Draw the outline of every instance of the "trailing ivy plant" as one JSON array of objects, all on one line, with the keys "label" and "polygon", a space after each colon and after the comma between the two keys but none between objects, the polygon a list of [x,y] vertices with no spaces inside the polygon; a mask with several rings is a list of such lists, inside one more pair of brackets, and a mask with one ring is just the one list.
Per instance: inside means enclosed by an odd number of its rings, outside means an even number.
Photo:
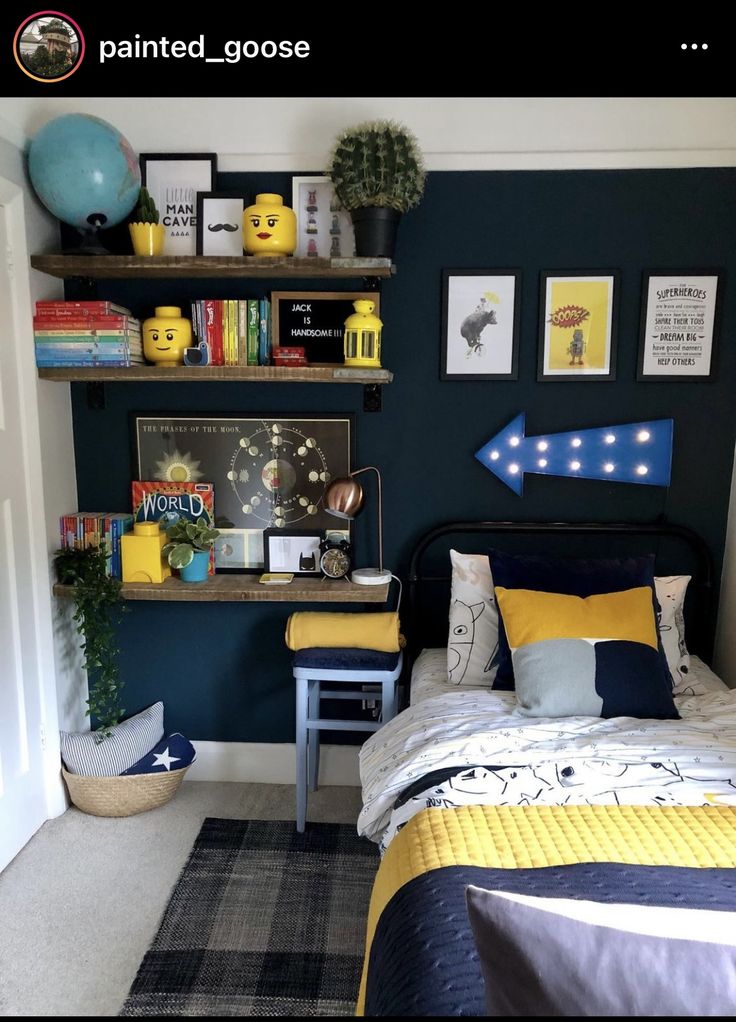
[{"label": "trailing ivy plant", "polygon": [[120,701],[123,684],[120,680],[117,658],[119,651],[116,645],[115,627],[124,609],[120,593],[121,581],[106,575],[106,555],[104,545],[83,550],[75,549],[61,549],[54,555],[54,562],[58,582],[74,586],[75,618],[78,633],[83,637],[81,647],[90,684],[87,714],[98,721],[96,731],[98,743],[111,735],[111,728],[120,722],[124,712]]}]

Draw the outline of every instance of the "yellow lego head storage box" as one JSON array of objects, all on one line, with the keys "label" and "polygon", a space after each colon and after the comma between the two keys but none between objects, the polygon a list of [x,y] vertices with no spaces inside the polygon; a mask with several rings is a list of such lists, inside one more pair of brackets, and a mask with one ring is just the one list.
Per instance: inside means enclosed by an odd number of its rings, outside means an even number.
[{"label": "yellow lego head storage box", "polygon": [[154,317],[145,320],[143,324],[143,345],[145,358],[151,362],[164,365],[183,364],[185,348],[192,346],[192,331],[191,322],[181,316],[181,307],[162,306],[156,307]]},{"label": "yellow lego head storage box", "polygon": [[282,196],[274,193],[259,193],[254,204],[246,208],[243,215],[244,247],[248,254],[261,255],[291,255],[295,251],[297,243],[296,224],[296,216],[293,210],[283,204]]}]

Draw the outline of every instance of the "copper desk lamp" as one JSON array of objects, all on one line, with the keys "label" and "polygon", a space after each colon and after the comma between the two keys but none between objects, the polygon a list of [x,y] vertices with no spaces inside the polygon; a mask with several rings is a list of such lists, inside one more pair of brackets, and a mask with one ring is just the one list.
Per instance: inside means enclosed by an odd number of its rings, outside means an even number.
[{"label": "copper desk lamp", "polygon": [[369,585],[381,585],[390,583],[392,575],[390,571],[383,568],[382,484],[379,470],[373,466],[368,466],[350,473],[349,477],[335,479],[325,490],[324,499],[325,510],[336,517],[351,521],[360,513],[364,504],[364,493],[361,484],[354,477],[368,471],[375,471],[378,481],[378,536],[379,568],[362,568],[354,570],[351,574],[351,581],[356,584]]}]

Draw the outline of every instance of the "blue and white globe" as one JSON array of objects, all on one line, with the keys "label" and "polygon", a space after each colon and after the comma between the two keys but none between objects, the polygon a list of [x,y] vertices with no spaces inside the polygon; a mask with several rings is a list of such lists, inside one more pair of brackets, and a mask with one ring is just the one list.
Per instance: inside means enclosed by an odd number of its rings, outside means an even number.
[{"label": "blue and white globe", "polygon": [[108,121],[86,114],[68,114],[52,120],[41,129],[30,144],[28,162],[30,179],[39,198],[49,211],[60,220],[84,231],[96,227],[111,227],[123,221],[133,209],[139,196],[141,178],[138,157],[125,137]]}]

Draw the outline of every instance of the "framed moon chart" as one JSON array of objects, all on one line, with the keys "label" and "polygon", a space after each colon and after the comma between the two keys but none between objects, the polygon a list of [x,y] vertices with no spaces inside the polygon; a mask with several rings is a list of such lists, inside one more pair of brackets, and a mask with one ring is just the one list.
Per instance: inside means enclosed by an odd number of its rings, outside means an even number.
[{"label": "framed moon chart", "polygon": [[334,529],[335,519],[323,509],[324,490],[332,479],[349,475],[354,438],[353,417],[345,415],[298,416],[217,414],[157,415],[132,413],[133,463],[138,480],[213,483],[215,523],[221,534],[215,544],[215,564],[217,571],[258,571],[264,569],[263,532],[267,529]]}]

